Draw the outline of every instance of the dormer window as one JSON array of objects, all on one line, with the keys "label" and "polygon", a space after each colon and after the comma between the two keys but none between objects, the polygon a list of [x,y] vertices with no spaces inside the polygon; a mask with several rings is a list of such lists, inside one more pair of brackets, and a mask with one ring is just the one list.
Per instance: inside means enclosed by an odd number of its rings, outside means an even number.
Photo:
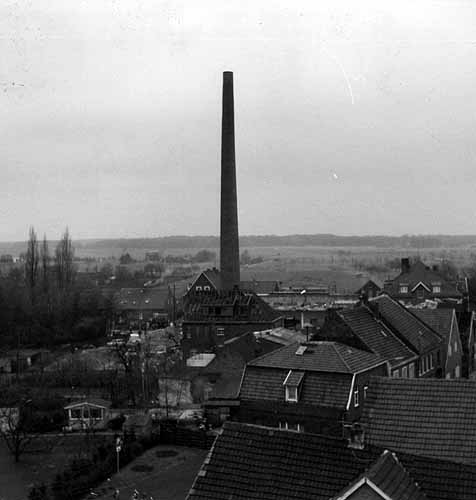
[{"label": "dormer window", "polygon": [[405,294],[408,293],[408,284],[402,284],[401,282],[400,287],[400,292],[401,294]]},{"label": "dormer window", "polygon": [[290,370],[283,383],[285,390],[285,401],[294,403],[298,402],[299,398],[299,390],[304,376],[304,372]]},{"label": "dormer window", "polygon": [[297,402],[298,400],[298,388],[297,386],[293,386],[287,385],[286,388],[286,401],[289,402]]}]

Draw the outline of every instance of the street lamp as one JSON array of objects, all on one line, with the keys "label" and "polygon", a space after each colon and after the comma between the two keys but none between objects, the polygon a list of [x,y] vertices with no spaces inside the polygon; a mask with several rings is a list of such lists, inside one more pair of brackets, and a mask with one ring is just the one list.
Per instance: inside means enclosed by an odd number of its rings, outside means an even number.
[{"label": "street lamp", "polygon": [[119,454],[122,448],[122,444],[123,442],[121,438],[122,437],[116,437],[116,458],[117,468],[117,472],[118,474],[120,469]]}]

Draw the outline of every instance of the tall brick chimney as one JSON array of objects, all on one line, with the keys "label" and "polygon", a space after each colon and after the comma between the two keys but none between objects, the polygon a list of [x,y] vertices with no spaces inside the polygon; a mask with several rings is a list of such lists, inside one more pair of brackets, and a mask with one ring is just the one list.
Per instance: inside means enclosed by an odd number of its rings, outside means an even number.
[{"label": "tall brick chimney", "polygon": [[222,127],[221,174],[221,207],[220,230],[220,266],[222,286],[223,290],[232,290],[234,286],[238,286],[240,281],[238,224],[235,155],[234,118],[233,73],[228,71],[223,73]]}]

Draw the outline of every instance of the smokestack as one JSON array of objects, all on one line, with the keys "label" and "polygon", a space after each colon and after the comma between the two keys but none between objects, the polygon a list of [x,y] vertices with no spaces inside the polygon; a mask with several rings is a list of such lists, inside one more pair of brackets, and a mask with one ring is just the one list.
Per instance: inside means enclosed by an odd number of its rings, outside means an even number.
[{"label": "smokestack", "polygon": [[240,281],[238,224],[235,155],[234,118],[233,73],[228,71],[223,73],[222,127],[221,175],[221,207],[220,230],[220,266],[222,286],[223,290],[232,290],[234,286],[238,286]]}]

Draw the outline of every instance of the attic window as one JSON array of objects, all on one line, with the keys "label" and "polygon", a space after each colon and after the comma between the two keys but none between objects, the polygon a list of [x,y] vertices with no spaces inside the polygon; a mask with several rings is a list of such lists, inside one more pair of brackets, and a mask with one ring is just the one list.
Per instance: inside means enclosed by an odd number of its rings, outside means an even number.
[{"label": "attic window", "polygon": [[283,384],[285,388],[285,402],[298,402],[299,394],[299,389],[304,376],[304,372],[290,370]]},{"label": "attic window", "polygon": [[202,286],[196,286],[195,289],[197,291],[202,291]]},{"label": "attic window", "polygon": [[210,287],[209,285],[205,285],[203,288],[204,291],[210,291]]}]

